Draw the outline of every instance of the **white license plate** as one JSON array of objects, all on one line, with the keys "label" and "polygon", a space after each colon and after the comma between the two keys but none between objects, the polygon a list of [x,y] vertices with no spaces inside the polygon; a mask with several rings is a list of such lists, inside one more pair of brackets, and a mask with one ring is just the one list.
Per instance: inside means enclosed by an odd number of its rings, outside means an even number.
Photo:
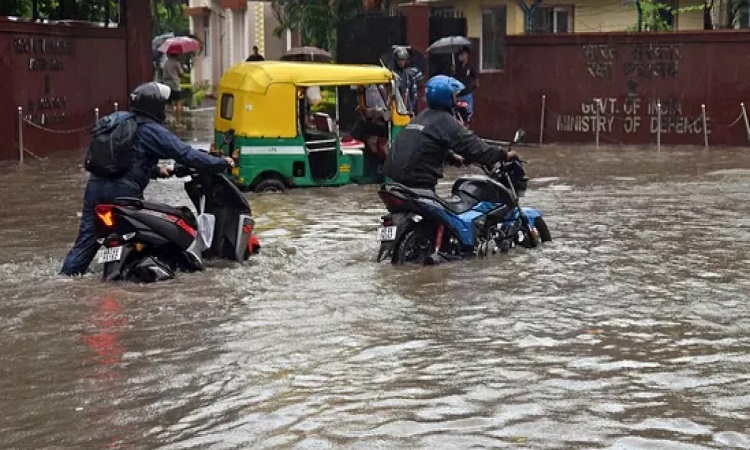
[{"label": "white license plate", "polygon": [[383,227],[379,229],[380,242],[387,241],[393,241],[396,236],[397,226],[391,226],[387,227]]},{"label": "white license plate", "polygon": [[97,261],[101,264],[118,261],[121,259],[122,255],[123,247],[118,245],[117,247],[105,248],[101,249],[98,253],[98,257]]}]

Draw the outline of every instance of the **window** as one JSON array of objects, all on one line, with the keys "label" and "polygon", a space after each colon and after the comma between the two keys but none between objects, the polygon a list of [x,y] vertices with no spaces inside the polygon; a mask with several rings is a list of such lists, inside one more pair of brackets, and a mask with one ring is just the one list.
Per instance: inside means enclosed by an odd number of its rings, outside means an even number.
[{"label": "window", "polygon": [[738,6],[739,28],[744,29],[750,28],[750,2],[745,0],[741,2]]},{"label": "window", "polygon": [[220,115],[221,118],[227,120],[231,120],[233,116],[233,99],[234,101],[233,95],[229,94],[223,94],[221,98]]},{"label": "window", "polygon": [[365,106],[368,108],[387,109],[386,103],[385,99],[388,98],[384,96],[383,89],[381,86],[374,85],[370,85],[366,87],[365,94]]},{"label": "window", "polygon": [[211,45],[210,40],[210,16],[204,16],[203,21],[203,41],[202,46],[203,56],[208,57]]},{"label": "window", "polygon": [[563,33],[572,32],[572,26],[573,6],[550,6],[544,5],[536,8],[533,12],[533,33]]},{"label": "window", "polygon": [[482,9],[481,70],[504,70],[505,54],[506,16],[506,7],[503,6]]}]

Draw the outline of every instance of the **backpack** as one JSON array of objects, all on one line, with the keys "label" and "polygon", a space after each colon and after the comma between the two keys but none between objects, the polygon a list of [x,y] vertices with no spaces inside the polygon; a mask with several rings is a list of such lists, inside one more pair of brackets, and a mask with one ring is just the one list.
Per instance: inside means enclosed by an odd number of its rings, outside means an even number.
[{"label": "backpack", "polygon": [[133,165],[133,151],[135,135],[138,127],[135,115],[129,112],[116,112],[102,118],[91,128],[91,141],[88,148],[84,164],[85,169],[94,175],[105,178],[118,178],[125,174]]}]

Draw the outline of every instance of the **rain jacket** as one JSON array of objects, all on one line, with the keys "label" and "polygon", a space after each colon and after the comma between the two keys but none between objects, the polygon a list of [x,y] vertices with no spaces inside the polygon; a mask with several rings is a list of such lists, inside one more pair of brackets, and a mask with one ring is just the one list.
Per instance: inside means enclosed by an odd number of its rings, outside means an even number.
[{"label": "rain jacket", "polygon": [[472,132],[460,124],[448,111],[435,109],[426,109],[415,117],[398,135],[388,155],[383,172],[394,181],[413,188],[434,190],[438,180],[443,177],[443,166],[451,150],[464,158],[466,164],[475,163],[490,165],[506,160],[507,152],[500,148],[489,146]]}]

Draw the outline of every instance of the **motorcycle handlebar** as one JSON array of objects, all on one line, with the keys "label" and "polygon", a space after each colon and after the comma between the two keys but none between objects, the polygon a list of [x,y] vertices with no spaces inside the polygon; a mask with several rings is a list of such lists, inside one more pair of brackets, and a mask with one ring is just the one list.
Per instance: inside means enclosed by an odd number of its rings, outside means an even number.
[{"label": "motorcycle handlebar", "polygon": [[194,169],[181,163],[175,163],[172,170],[172,175],[181,178],[193,175],[198,172]]}]

